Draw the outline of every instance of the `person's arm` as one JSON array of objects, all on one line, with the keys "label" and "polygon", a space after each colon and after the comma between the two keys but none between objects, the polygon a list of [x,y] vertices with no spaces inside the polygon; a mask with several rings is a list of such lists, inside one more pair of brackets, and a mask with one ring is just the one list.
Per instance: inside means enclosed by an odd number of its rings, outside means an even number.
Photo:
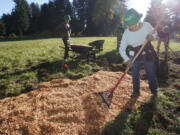
[{"label": "person's arm", "polygon": [[[150,23],[146,22],[146,27],[149,34],[147,35],[147,39],[151,41],[156,39],[157,37],[157,31],[156,31],[152,34],[151,34],[154,29]],[[151,37],[151,35],[152,35],[152,36]]]},{"label": "person's arm", "polygon": [[127,62],[130,60],[126,53],[126,49],[128,44],[127,41],[127,36],[126,31],[125,31],[122,37],[120,44],[120,46],[119,50],[120,54],[126,63]]}]

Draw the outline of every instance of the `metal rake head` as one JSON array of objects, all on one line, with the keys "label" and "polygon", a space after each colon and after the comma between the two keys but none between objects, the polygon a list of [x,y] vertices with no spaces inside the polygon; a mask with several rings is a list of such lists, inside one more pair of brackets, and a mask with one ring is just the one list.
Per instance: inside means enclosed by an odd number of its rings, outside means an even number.
[{"label": "metal rake head", "polygon": [[108,107],[109,109],[112,101],[113,95],[114,94],[109,92],[109,91],[106,91],[102,92],[98,92],[98,95],[100,95],[103,101]]}]

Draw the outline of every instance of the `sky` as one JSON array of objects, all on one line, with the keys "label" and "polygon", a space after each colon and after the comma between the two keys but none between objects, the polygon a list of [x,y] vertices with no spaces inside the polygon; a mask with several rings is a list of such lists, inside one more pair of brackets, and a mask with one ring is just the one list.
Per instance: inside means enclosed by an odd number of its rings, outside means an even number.
[{"label": "sky", "polygon": [[[134,8],[139,12],[143,14],[142,20],[144,18],[148,9],[150,2],[150,0],[129,0],[128,4],[127,2],[128,8]],[[7,14],[8,13],[10,14],[12,10],[15,6],[15,2],[14,4],[13,0],[0,0],[0,18],[3,14],[3,13]],[[48,3],[50,1],[48,0],[27,0],[27,1],[29,4],[33,2],[36,3],[38,3],[40,5],[44,3]],[[69,0],[71,1],[73,0]]]},{"label": "sky", "polygon": [[130,0],[127,2],[128,8],[128,9],[131,8],[133,8],[137,10],[138,12],[143,14],[142,20],[143,19],[144,19],[146,15],[146,11],[147,13],[149,6],[150,8],[150,1],[152,0]]},{"label": "sky", "polygon": [[[10,14],[12,10],[15,6],[15,2],[14,4],[13,0],[0,0],[0,17],[4,14],[2,13],[8,14],[9,13]],[[27,1],[29,4],[33,2],[36,3],[38,3],[40,5],[44,3],[48,3],[50,1],[48,0],[27,0]]]}]

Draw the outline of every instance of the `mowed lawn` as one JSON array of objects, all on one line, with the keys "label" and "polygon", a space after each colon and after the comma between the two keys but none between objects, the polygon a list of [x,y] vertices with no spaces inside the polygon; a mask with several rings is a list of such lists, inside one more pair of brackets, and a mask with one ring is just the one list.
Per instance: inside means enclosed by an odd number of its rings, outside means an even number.
[{"label": "mowed lawn", "polygon": [[[8,96],[17,95],[23,92],[27,92],[33,89],[40,83],[44,81],[48,81],[55,78],[67,78],[76,79],[91,74],[95,71],[99,70],[103,70],[103,64],[99,65],[96,63],[90,62],[90,63],[85,60],[68,60],[68,71],[66,72],[64,68],[63,57],[64,53],[64,49],[59,47],[59,46],[63,47],[64,46],[61,38],[49,38],[47,39],[40,39],[16,41],[4,41],[0,42],[0,97],[2,98]],[[121,63],[120,56],[116,49],[116,37],[82,37],[78,38],[71,38],[71,44],[87,44],[90,42],[97,40],[106,40],[103,46],[104,50],[101,52],[96,54],[97,60],[98,62],[98,57],[102,59],[108,57],[108,62],[110,66],[112,62]],[[180,51],[180,43],[175,42],[171,40],[170,47],[175,51]],[[161,44],[161,51],[165,50]],[[73,52],[70,52],[70,55],[73,55]],[[157,42],[152,43],[157,45]]]}]

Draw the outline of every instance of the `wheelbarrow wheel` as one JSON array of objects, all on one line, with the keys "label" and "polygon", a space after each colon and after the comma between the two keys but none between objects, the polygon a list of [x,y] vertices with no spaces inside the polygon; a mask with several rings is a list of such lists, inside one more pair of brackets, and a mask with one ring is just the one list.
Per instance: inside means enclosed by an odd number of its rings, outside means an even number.
[{"label": "wheelbarrow wheel", "polygon": [[89,62],[94,62],[96,58],[95,54],[96,53],[92,52],[88,54],[88,59],[87,57],[88,61]]}]

